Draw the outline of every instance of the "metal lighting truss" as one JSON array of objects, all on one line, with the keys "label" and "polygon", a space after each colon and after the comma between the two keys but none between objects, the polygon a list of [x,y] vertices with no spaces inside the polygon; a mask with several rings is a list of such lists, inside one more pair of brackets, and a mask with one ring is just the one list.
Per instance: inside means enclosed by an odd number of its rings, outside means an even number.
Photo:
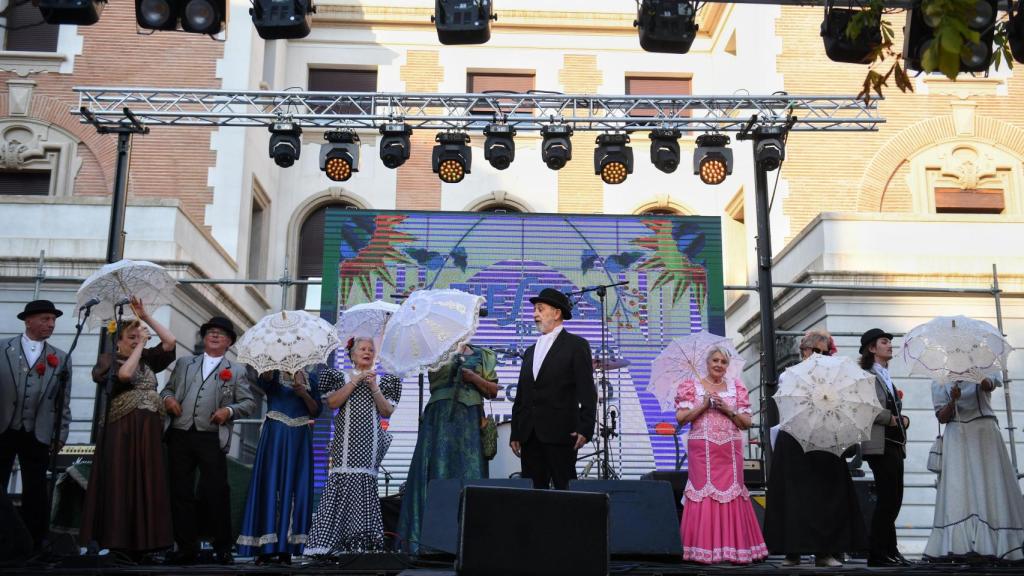
[{"label": "metal lighting truss", "polygon": [[750,129],[753,117],[756,127],[800,131],[874,131],[885,120],[877,115],[877,99],[867,103],[853,96],[794,96],[781,93],[763,96],[663,96],[571,95],[552,93],[429,94],[425,93],[349,93],[172,89],[103,87],[76,87],[80,106],[72,112],[98,128],[122,125],[131,116],[146,126],[221,126],[266,127],[286,119],[304,128],[377,130],[381,125],[404,122],[414,129],[482,131],[491,122],[507,123],[519,131],[539,131],[544,125],[563,124],[572,126],[575,131],[647,131],[658,128],[672,128],[694,132],[734,132]]}]

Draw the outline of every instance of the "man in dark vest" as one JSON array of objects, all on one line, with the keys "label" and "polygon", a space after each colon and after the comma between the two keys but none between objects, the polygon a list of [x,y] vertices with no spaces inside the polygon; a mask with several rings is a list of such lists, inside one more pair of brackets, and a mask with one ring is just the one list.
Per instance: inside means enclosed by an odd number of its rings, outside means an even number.
[{"label": "man in dark vest", "polygon": [[[226,455],[230,446],[232,421],[252,414],[257,407],[251,389],[253,382],[251,370],[247,365],[230,361],[224,355],[237,338],[233,325],[227,318],[214,317],[200,328],[205,353],[178,359],[166,387],[161,391],[168,417],[166,440],[168,450],[173,528],[178,551],[171,561],[178,564],[191,564],[197,561],[199,541],[199,519],[205,519],[204,528],[212,532],[214,549],[218,563],[227,564],[233,563],[231,515]],[[194,473],[199,470],[198,491]]]},{"label": "man in dark vest", "polygon": [[522,460],[522,475],[532,480],[535,488],[548,488],[550,483],[557,489],[566,489],[570,480],[576,478],[575,465],[577,451],[592,438],[595,428],[597,395],[594,382],[591,350],[586,340],[565,330],[561,324],[572,318],[571,305],[564,293],[552,288],[546,288],[529,300],[534,306],[534,320],[541,334],[536,344],[528,348],[524,355],[512,412],[511,448]]},{"label": "man in dark vest", "polygon": [[21,515],[32,536],[36,549],[40,547],[48,531],[47,491],[48,487],[46,476],[50,447],[54,433],[54,423],[58,409],[62,411],[62,424],[59,433],[59,445],[63,446],[68,437],[70,417],[70,393],[65,395],[62,407],[55,406],[59,370],[64,367],[66,353],[46,341],[53,334],[56,319],[63,314],[49,300],[37,300],[27,304],[17,318],[25,323],[24,333],[5,340],[0,343],[4,358],[0,358],[0,488],[6,493],[16,455],[20,465],[22,484]]}]

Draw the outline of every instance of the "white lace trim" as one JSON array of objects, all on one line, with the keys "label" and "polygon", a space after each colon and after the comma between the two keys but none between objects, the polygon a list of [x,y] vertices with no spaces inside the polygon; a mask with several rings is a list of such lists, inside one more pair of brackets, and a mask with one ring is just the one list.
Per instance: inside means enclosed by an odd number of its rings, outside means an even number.
[{"label": "white lace trim", "polygon": [[[256,537],[239,535],[236,543],[245,546],[258,547],[269,544],[277,544],[278,538],[276,534],[271,533]],[[306,534],[289,534],[288,539],[288,544],[306,544],[308,537]]]},{"label": "white lace trim", "polygon": [[768,557],[768,553],[765,543],[760,543],[748,549],[738,549],[734,547],[724,547],[709,549],[688,546],[684,547],[683,559],[692,560],[703,563],[733,562],[742,563],[748,563]]},{"label": "white lace trim", "polygon": [[313,422],[307,417],[290,417],[283,413],[276,411],[268,411],[266,414],[266,418],[280,422],[290,427],[299,427],[308,425]]},{"label": "white lace trim", "polygon": [[328,471],[329,474],[341,474],[345,473],[350,474],[367,474],[376,479],[378,473],[376,469],[370,468],[359,468],[340,466],[330,467]]},{"label": "white lace trim", "polygon": [[[738,477],[737,473],[738,465],[742,464],[737,462],[737,450],[729,450],[731,461],[730,468],[732,476],[732,480],[729,487],[724,490],[718,489],[712,482],[710,466],[705,466],[705,475],[703,487],[699,490],[694,488],[692,479],[688,479],[684,493],[687,498],[694,501],[700,501],[709,496],[719,503],[727,503],[739,496],[749,500],[749,494],[743,482],[742,477]],[[711,442],[704,442],[705,462],[710,462]]]}]

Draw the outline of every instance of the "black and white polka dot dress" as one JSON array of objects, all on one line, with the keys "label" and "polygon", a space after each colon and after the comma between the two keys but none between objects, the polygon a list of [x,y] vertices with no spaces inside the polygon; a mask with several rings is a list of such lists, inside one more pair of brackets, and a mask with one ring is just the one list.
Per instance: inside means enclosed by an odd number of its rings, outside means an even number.
[{"label": "black and white polka dot dress", "polygon": [[[365,385],[358,385],[334,416],[332,437],[329,444],[328,476],[315,513],[305,552],[308,556],[383,550],[383,527],[378,497],[377,474],[381,463],[391,443],[391,435],[381,428],[379,415],[369,387]],[[319,388],[325,396],[339,389],[356,375],[355,371],[340,372],[332,369],[324,369],[319,376]],[[392,375],[383,375],[379,378],[381,393],[394,406],[399,402],[401,393],[401,380]]]}]

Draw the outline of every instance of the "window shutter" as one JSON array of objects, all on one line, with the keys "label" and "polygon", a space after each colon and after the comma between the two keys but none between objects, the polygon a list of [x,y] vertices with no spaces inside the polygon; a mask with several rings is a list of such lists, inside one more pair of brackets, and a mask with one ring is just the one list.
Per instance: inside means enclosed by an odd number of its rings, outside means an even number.
[{"label": "window shutter", "polygon": [[56,52],[60,25],[45,24],[39,10],[30,0],[10,0],[7,12],[7,25],[5,49],[11,51]]}]

